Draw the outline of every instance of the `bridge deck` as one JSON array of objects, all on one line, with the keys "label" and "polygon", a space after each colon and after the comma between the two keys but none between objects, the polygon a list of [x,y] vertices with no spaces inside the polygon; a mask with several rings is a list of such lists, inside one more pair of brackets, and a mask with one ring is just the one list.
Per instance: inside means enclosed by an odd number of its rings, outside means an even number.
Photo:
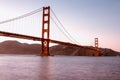
[{"label": "bridge deck", "polygon": [[[44,39],[37,37],[31,36],[19,34],[13,33],[8,32],[0,31],[0,36],[3,36],[16,38],[25,39],[37,41],[42,41]],[[96,50],[96,49],[88,47],[89,46],[84,46],[70,43],[68,42],[64,42],[50,39],[50,41],[49,39],[50,43],[55,43],[65,45],[74,46],[88,49],[93,50],[97,51]]]}]

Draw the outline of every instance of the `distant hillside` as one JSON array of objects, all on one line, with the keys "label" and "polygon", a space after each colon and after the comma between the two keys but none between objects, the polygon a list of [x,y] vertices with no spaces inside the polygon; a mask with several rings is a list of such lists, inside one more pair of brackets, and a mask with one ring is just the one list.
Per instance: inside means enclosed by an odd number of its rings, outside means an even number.
[{"label": "distant hillside", "polygon": [[[71,46],[57,45],[56,46],[52,46],[50,49],[50,53],[58,55],[66,55],[79,56],[93,56],[95,53],[95,51],[83,48],[82,48]],[[111,49],[103,48],[98,49],[100,50],[100,56],[120,56],[120,52],[115,51]],[[92,48],[94,47],[89,46]]]},{"label": "distant hillside", "polygon": [[[39,55],[40,53],[40,44],[33,44],[21,43],[17,41],[4,41],[6,42],[1,42],[0,45],[0,54],[34,54]],[[64,55],[79,56],[92,56],[95,52],[91,50],[86,49],[72,46],[57,45],[55,46],[50,47],[50,54],[59,55]],[[120,57],[120,52],[112,51],[114,50],[104,48],[100,48],[101,54],[99,55],[104,56],[117,56],[119,55]]]},{"label": "distant hillside", "polygon": [[0,44],[0,53],[5,54],[39,54],[40,52],[40,45],[38,44],[32,44],[22,43],[15,41],[6,41],[1,43]]}]

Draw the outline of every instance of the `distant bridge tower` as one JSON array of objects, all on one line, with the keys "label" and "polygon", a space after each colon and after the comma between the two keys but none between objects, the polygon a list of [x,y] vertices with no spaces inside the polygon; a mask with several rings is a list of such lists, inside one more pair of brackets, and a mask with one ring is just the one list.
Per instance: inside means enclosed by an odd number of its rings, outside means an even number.
[{"label": "distant bridge tower", "polygon": [[95,56],[99,56],[99,52],[98,43],[98,38],[95,38],[95,50],[96,48]]},{"label": "distant bridge tower", "polygon": [[50,56],[49,49],[49,42],[50,28],[50,7],[49,6],[47,7],[43,7],[43,14],[42,27],[42,36],[41,49],[41,54],[40,52],[41,56]]}]

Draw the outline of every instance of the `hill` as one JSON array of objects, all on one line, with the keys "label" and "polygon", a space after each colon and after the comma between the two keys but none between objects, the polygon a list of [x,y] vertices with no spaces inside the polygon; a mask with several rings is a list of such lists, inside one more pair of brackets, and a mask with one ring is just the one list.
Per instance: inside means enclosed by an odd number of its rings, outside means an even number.
[{"label": "hill", "polygon": [[40,53],[40,45],[38,44],[33,44],[21,43],[17,41],[3,41],[5,42],[1,42],[0,45],[0,53],[3,54],[36,54]]},{"label": "hill", "polygon": [[[39,55],[40,53],[40,44],[33,44],[21,43],[17,41],[3,41],[5,42],[1,42],[0,45],[0,54],[34,54]],[[71,46],[59,45],[54,46],[50,47],[50,54],[59,55],[67,55],[71,56],[69,55],[74,56],[93,56],[95,52],[95,51],[90,50],[82,48]],[[117,56],[119,55],[120,57],[120,52],[115,51],[111,49],[104,48],[100,48],[100,53],[101,51],[100,55],[103,56]]]},{"label": "hill", "polygon": [[[58,55],[65,55],[78,56],[94,56],[95,52],[95,51],[83,48],[76,47],[72,46],[68,46],[60,45],[55,45],[57,46],[52,46],[50,49],[50,53]],[[120,56],[120,52],[115,51],[111,49],[103,48],[99,48],[100,52],[100,56]],[[88,46],[92,48],[94,47],[90,46]]]}]

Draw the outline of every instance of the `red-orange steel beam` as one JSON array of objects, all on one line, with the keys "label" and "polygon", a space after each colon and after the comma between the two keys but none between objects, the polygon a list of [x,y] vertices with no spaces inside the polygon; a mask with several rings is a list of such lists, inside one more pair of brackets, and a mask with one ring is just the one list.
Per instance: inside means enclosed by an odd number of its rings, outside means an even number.
[{"label": "red-orange steel beam", "polygon": [[25,35],[19,34],[7,32],[4,31],[0,31],[0,36],[3,36],[16,38],[24,39],[37,41],[41,41],[43,39],[41,38],[36,37]]}]

